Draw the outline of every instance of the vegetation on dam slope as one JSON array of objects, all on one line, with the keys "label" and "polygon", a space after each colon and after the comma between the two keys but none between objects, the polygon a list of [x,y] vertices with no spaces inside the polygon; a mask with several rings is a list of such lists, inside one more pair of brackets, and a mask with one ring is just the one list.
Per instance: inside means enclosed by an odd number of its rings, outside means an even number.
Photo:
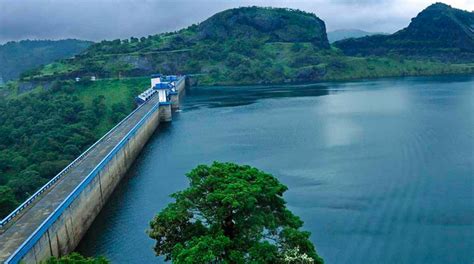
[{"label": "vegetation on dam slope", "polygon": [[133,78],[124,80],[103,80],[92,83],[55,82],[46,91],[42,87],[21,95],[12,94],[7,98],[0,96],[0,160],[0,217],[4,217],[24,200],[55,175],[130,112],[135,106],[134,97],[149,84],[149,78]]}]

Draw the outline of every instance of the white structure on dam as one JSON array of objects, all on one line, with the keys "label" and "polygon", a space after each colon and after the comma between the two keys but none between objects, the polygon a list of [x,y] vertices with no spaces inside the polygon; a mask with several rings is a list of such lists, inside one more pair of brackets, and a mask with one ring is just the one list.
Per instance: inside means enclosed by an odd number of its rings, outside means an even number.
[{"label": "white structure on dam", "polygon": [[137,97],[138,107],[131,113],[39,190],[12,213],[0,222],[0,263],[38,263],[52,256],[62,256],[74,250],[105,203],[152,134],[161,122],[171,121],[172,117],[171,109],[179,107],[179,101],[185,91],[185,76],[170,76],[154,75],[151,80],[151,87]]}]

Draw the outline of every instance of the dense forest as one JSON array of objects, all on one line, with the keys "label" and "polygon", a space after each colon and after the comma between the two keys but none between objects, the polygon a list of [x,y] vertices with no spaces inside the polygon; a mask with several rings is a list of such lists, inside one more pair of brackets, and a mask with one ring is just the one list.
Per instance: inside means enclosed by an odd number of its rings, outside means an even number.
[{"label": "dense forest", "polygon": [[71,39],[54,41],[50,40],[25,40],[17,42],[9,42],[0,46],[0,76],[6,83],[6,81],[18,78],[21,73],[39,66],[48,64],[56,60],[68,58],[81,52],[91,45],[93,42]]},{"label": "dense forest", "polygon": [[[13,98],[0,97],[0,217],[4,217],[24,200],[60,171],[110,128],[134,108],[133,95],[146,86],[141,80],[129,80],[127,81],[105,82],[98,86],[91,84],[78,84],[71,82],[55,82],[49,90],[40,90]],[[102,85],[108,86],[115,91],[121,91],[122,97],[106,97],[96,90],[108,91],[101,89]]]},{"label": "dense forest", "polygon": [[[474,53],[462,46],[472,40],[472,32],[458,31],[450,35],[436,23],[440,20],[452,22],[452,17],[460,12],[446,5],[434,5],[419,14],[408,28],[392,35],[364,37],[364,41],[368,38],[386,38],[385,42],[393,46],[397,37],[404,36],[400,47],[423,40],[424,46],[436,40],[437,48],[415,54],[416,48],[410,49],[411,53],[393,52],[387,48],[384,53],[363,55],[358,52],[348,55],[354,47],[345,48],[344,43],[354,43],[354,39],[338,42],[332,47],[329,43],[324,22],[313,14],[291,9],[249,7],[226,10],[201,23],[176,32],[160,34],[146,37],[107,41],[94,44],[73,58],[64,59],[23,72],[19,81],[11,82],[0,90],[0,217],[5,215],[54,175],[134,108],[133,97],[148,86],[149,79],[143,76],[156,72],[176,74],[189,74],[201,84],[246,84],[304,82],[392,76],[474,73],[474,62],[466,59]],[[465,12],[451,27],[464,29],[465,23],[472,23],[472,13]],[[445,45],[460,45],[446,53]],[[90,82],[90,76],[98,77],[100,81]],[[77,77],[82,77],[78,83],[73,80]]]}]

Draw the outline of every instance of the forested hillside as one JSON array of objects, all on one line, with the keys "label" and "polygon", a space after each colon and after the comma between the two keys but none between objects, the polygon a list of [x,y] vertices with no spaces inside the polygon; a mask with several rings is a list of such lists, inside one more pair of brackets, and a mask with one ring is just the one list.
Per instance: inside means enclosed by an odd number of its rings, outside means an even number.
[{"label": "forested hillside", "polygon": [[56,60],[70,57],[81,52],[91,45],[93,42],[71,39],[54,41],[50,40],[27,40],[16,42],[9,42],[3,45],[0,45],[0,76],[6,81],[18,78],[21,73],[39,66],[48,64]]},{"label": "forested hillside", "polygon": [[354,55],[363,56],[375,55],[380,56],[400,55],[415,59],[435,59],[447,62],[474,62],[474,12],[470,12],[453,8],[447,5],[441,3],[437,3],[430,6],[421,12],[413,19],[408,27],[397,32],[391,35],[380,35],[364,37],[365,38],[343,40],[334,44],[339,48],[347,55],[354,56]]},{"label": "forested hillside", "polygon": [[40,89],[11,99],[0,97],[0,218],[5,216],[41,186],[60,171],[116,123],[128,114],[135,107],[133,97],[142,90],[150,83],[148,78],[101,81],[93,83],[54,82],[49,90]]},{"label": "forested hillside", "polygon": [[[402,54],[388,53],[384,56],[347,56],[339,49],[329,45],[324,22],[315,15],[301,11],[277,8],[246,7],[226,10],[197,25],[175,32],[122,40],[104,41],[94,44],[73,58],[59,60],[23,73],[20,80],[0,89],[0,217],[5,215],[29,195],[58,172],[117,122],[133,109],[133,97],[149,85],[148,74],[159,72],[166,74],[189,74],[201,84],[247,84],[305,82],[393,76],[474,73],[474,61],[459,61],[457,56],[452,62],[446,55],[440,60],[428,56],[418,60]],[[434,34],[445,30],[439,27],[431,29]],[[90,82],[90,76],[98,77],[100,81]],[[449,35],[439,33],[439,38],[447,39]],[[410,30],[410,35],[417,35],[417,30]],[[468,47],[461,54],[470,54]],[[82,79],[78,82],[73,81],[77,77]],[[426,46],[431,42],[423,42]]]},{"label": "forested hillside", "polygon": [[201,23],[176,32],[123,40],[105,41],[92,45],[89,49],[74,58],[53,63],[24,75],[22,81],[45,81],[58,79],[70,80],[78,76],[82,77],[95,76],[113,78],[121,76],[142,76],[155,72],[196,74],[202,84],[240,84],[298,82],[390,76],[419,75],[474,72],[472,65],[456,64],[445,62],[421,60],[417,61],[398,56],[382,57],[349,57],[329,45],[324,22],[313,14],[295,10],[276,8],[247,7],[227,10],[213,16]]}]

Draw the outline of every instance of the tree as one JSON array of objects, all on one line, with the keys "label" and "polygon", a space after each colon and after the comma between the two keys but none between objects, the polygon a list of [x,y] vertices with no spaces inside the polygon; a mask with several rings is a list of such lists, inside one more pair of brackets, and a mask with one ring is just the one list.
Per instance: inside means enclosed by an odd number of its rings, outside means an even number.
[{"label": "tree", "polygon": [[127,116],[127,109],[126,105],[122,102],[118,102],[120,103],[116,103],[111,106],[111,118],[113,123],[117,123],[121,120]]},{"label": "tree", "polygon": [[5,186],[0,186],[0,216],[4,216],[8,215],[11,211],[13,211],[18,204],[15,198],[14,193],[9,187]]},{"label": "tree", "polygon": [[98,118],[102,117],[105,113],[106,111],[105,96],[101,95],[100,95],[92,100],[92,108],[97,118]]},{"label": "tree", "polygon": [[293,43],[293,45],[291,47],[291,51],[294,52],[298,52],[305,47],[299,42],[295,42],[297,43]]},{"label": "tree", "polygon": [[187,174],[190,184],[188,188],[170,195],[175,200],[159,213],[150,224],[149,236],[156,240],[155,251],[157,255],[164,255],[167,260],[171,260],[175,263],[208,263],[212,262],[227,263],[288,263],[288,255],[295,251],[317,263],[323,263],[322,259],[318,256],[313,245],[309,239],[310,233],[300,229],[304,223],[286,208],[283,193],[288,189],[271,175],[250,166],[243,166],[231,163],[223,163],[215,162],[210,166],[200,165]]},{"label": "tree", "polygon": [[16,197],[21,198],[25,198],[33,194],[39,186],[41,186],[46,183],[47,179],[41,178],[38,172],[30,170],[24,170],[18,174],[15,178],[11,179],[8,183],[8,185],[11,189],[15,191]]},{"label": "tree", "polygon": [[[107,66],[106,69],[114,76],[115,76],[120,79],[123,73],[125,73],[133,69],[134,68],[133,65],[123,61],[117,61],[112,64]],[[123,47],[126,47],[124,44]]]},{"label": "tree", "polygon": [[[22,201],[34,192],[62,169],[82,151],[100,136],[96,131],[98,122],[103,116],[108,114],[105,104],[105,97],[99,98],[94,105],[89,104],[85,105],[75,96],[63,91],[69,84],[58,90],[54,89],[40,91],[36,93],[31,93],[23,98],[4,98],[0,96],[0,218],[4,217]],[[71,93],[75,93],[74,89]]]},{"label": "tree", "polygon": [[53,257],[47,260],[44,264],[106,264],[110,263],[108,260],[103,257],[93,258],[88,258],[81,255],[77,253],[72,253],[68,255],[60,258]]}]

